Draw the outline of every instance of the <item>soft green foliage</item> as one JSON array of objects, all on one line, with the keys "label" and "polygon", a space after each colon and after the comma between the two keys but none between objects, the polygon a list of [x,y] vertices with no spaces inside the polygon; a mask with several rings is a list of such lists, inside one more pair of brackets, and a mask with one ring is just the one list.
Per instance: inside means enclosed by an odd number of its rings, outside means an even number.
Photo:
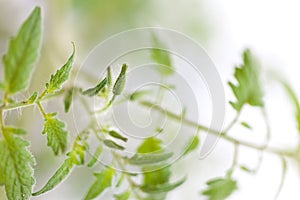
[{"label": "soft green foliage", "polygon": [[297,96],[295,92],[289,84],[285,82],[282,82],[283,85],[288,94],[294,105],[295,109],[295,117],[297,124],[298,131],[300,134],[300,104]]},{"label": "soft green foliage", "polygon": [[208,196],[209,198],[209,200],[224,200],[231,195],[234,191],[238,189],[237,184],[237,182],[230,177],[227,176],[226,178],[218,178],[211,180],[206,183],[208,187],[205,191],[202,192],[202,194]]},{"label": "soft green foliage", "polygon": [[21,137],[11,135],[10,129],[3,129],[2,133],[4,137],[0,142],[0,153],[1,157],[0,172],[0,184],[4,184],[5,186],[7,197],[10,200],[14,200],[18,199],[23,200],[30,199],[32,187],[35,182],[33,176],[33,171],[32,167],[35,163],[33,156],[28,150],[29,142],[20,138]]},{"label": "soft green foliage", "polygon": [[199,137],[197,136],[194,137],[190,139],[192,140],[187,144],[189,144],[188,148],[185,150],[184,155],[188,154],[193,151],[196,150],[199,145],[200,141]]},{"label": "soft green foliage", "polygon": [[84,163],[84,159],[85,151],[88,149],[86,141],[87,138],[84,136],[88,133],[84,132],[83,132],[77,136],[74,142],[72,150],[68,153],[67,154],[67,158],[54,174],[45,185],[42,189],[32,194],[35,196],[42,194],[51,190],[54,188],[66,178],[70,173],[74,166],[75,165],[83,165]]},{"label": "soft green foliage", "polygon": [[97,163],[98,159],[101,154],[103,150],[103,147],[101,146],[99,146],[96,150],[92,158],[88,164],[88,167],[92,167]]},{"label": "soft green foliage", "polygon": [[38,98],[38,93],[36,92],[34,92],[31,97],[27,100],[29,104],[31,104],[35,102],[36,102],[36,101]]},{"label": "soft green foliage", "polygon": [[111,140],[107,139],[103,141],[104,145],[108,146],[107,147],[119,150],[123,150],[126,148],[122,146]]},{"label": "soft green foliage", "polygon": [[244,127],[251,130],[253,128],[246,122],[241,122],[240,124]]},{"label": "soft green foliage", "polygon": [[118,76],[116,81],[113,87],[113,94],[116,95],[120,95],[122,92],[125,86],[126,80],[126,74],[128,66],[125,64],[123,64],[119,76]]},{"label": "soft green foliage", "polygon": [[41,12],[39,7],[36,7],[32,12],[28,19],[24,22],[18,33],[16,37],[15,37],[10,40],[8,50],[6,54],[4,55],[3,60],[5,72],[5,91],[10,94],[14,94],[27,88],[31,79],[32,73],[39,54],[40,45],[41,41]]},{"label": "soft green foliage", "polygon": [[131,194],[131,192],[127,190],[128,191],[122,192],[124,193],[114,195],[115,200],[128,200]]},{"label": "soft green foliage", "polygon": [[55,74],[51,76],[49,83],[46,83],[46,89],[47,93],[51,94],[54,93],[60,89],[64,82],[68,80],[69,79],[69,75],[73,64],[75,51],[75,46],[73,42],[73,51],[67,62],[58,70],[57,70]]},{"label": "soft green foliage", "polygon": [[115,170],[111,168],[107,168],[102,171],[102,172],[93,174],[96,176],[96,180],[90,188],[84,199],[84,200],[88,200],[93,199],[100,195],[105,189],[109,188],[112,184],[113,178],[115,174]]},{"label": "soft green foliage", "polygon": [[107,78],[104,78],[99,84],[92,88],[88,89],[82,92],[84,93],[81,94],[89,96],[94,96],[96,95],[106,86],[107,82]]},{"label": "soft green foliage", "polygon": [[261,85],[259,70],[259,65],[257,61],[255,59],[250,50],[245,50],[243,54],[243,64],[239,67],[235,68],[235,73],[234,75],[238,83],[238,85],[234,85],[232,82],[228,82],[237,100],[237,102],[230,102],[234,109],[240,112],[244,105],[248,104],[252,106],[257,106],[262,107],[264,106],[263,97],[263,91]]},{"label": "soft green foliage", "polygon": [[148,193],[159,193],[168,192],[172,190],[173,190],[181,185],[185,182],[186,178],[184,178],[174,183],[167,183],[151,185],[143,185],[141,188],[142,191]]},{"label": "soft green foliage", "polygon": [[56,155],[57,155],[61,152],[63,152],[66,150],[67,142],[67,137],[68,135],[65,129],[64,130],[65,124],[56,118],[56,113],[51,113],[46,115],[43,132],[43,134],[47,134],[47,138],[48,142],[47,145],[50,146],[55,154]]},{"label": "soft green foliage", "polygon": [[124,141],[122,142],[127,142],[128,138],[127,138],[123,136],[117,132],[113,130],[112,130],[108,132],[109,135],[115,138]]},{"label": "soft green foliage", "polygon": [[5,130],[10,133],[18,135],[25,135],[26,133],[27,132],[23,129],[9,126],[5,127]]},{"label": "soft green foliage", "polygon": [[140,154],[136,154],[127,161],[131,164],[138,165],[143,165],[156,164],[167,160],[173,156],[173,153],[171,152],[164,152],[160,153],[154,153]]},{"label": "soft green foliage", "polygon": [[66,93],[64,100],[64,110],[66,113],[69,112],[72,102],[73,95],[73,91],[75,90],[71,89]]},{"label": "soft green foliage", "polygon": [[159,73],[163,76],[169,76],[173,74],[174,74],[174,69],[172,65],[172,59],[171,61],[170,53],[163,49],[164,48],[162,43],[154,34],[153,37],[153,42],[155,45],[161,47],[159,48],[152,48],[151,55],[152,59],[157,63],[161,65],[157,69]]},{"label": "soft green foliage", "polygon": [[37,192],[33,193],[34,196],[37,196],[42,194],[51,190],[63,180],[65,179],[72,169],[73,168],[73,164],[72,159],[69,158],[64,161],[64,162],[55,173],[49,180],[43,188]]}]

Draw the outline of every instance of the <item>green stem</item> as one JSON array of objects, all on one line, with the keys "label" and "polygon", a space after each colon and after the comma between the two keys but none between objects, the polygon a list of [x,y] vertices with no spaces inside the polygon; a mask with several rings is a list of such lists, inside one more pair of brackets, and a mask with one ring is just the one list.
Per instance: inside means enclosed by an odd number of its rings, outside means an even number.
[{"label": "green stem", "polygon": [[161,113],[166,115],[170,118],[183,123],[192,127],[194,127],[212,134],[216,135],[225,140],[232,143],[242,146],[254,149],[261,151],[264,151],[269,153],[276,154],[281,156],[285,156],[290,157],[295,159],[295,155],[294,151],[284,151],[276,148],[268,147],[264,146],[266,145],[258,145],[250,142],[239,140],[227,135],[227,133],[223,131],[222,132],[217,130],[212,129],[200,124],[182,117],[181,115],[178,115],[172,112],[152,103],[153,102],[145,101],[140,101],[139,104],[145,107],[151,108]]},{"label": "green stem", "polygon": [[46,118],[46,115],[48,114],[46,114],[44,109],[40,101],[35,102],[37,103],[38,107],[44,118]]}]

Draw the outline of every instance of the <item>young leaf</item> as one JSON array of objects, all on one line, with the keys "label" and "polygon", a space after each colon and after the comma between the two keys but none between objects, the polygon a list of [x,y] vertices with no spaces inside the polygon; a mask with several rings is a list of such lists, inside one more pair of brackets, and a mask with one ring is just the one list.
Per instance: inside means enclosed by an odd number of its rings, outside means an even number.
[{"label": "young leaf", "polygon": [[113,137],[117,139],[121,140],[125,142],[127,142],[128,138],[125,137],[113,130],[111,131],[109,131],[108,134]]},{"label": "young leaf", "polygon": [[5,91],[10,94],[14,94],[27,88],[31,79],[32,73],[39,54],[40,45],[41,41],[41,12],[39,7],[36,7],[28,18],[23,24],[18,33],[16,37],[12,38],[9,43],[8,51],[3,57],[4,68],[5,72]]},{"label": "young leaf", "polygon": [[140,154],[136,154],[128,160],[129,163],[135,165],[145,165],[156,164],[160,162],[165,161],[172,157],[173,155],[173,153],[171,152],[165,152],[163,153],[156,153]]},{"label": "young leaf", "polygon": [[72,102],[73,93],[73,89],[70,89],[67,93],[64,99],[64,111],[67,113],[69,110],[71,106]]},{"label": "young leaf", "polygon": [[73,51],[67,62],[58,70],[56,72],[54,75],[51,75],[50,82],[48,83],[46,83],[46,91],[50,94],[54,93],[60,89],[63,83],[67,80],[68,80],[69,76],[72,66],[74,59],[75,50],[75,46],[74,43],[72,43],[73,47]]},{"label": "young leaf", "polygon": [[148,94],[151,94],[151,91],[149,90],[139,90],[141,91],[136,91],[131,94],[129,98],[131,100],[129,101],[134,101],[139,99],[143,97]]},{"label": "young leaf", "polygon": [[239,68],[235,68],[235,73],[234,75],[239,85],[235,85],[231,82],[229,82],[229,86],[230,86],[237,100],[237,102],[230,102],[234,109],[240,112],[242,108],[245,104],[248,104],[252,106],[257,106],[262,107],[264,106],[263,97],[263,91],[260,82],[259,66],[254,57],[250,51],[251,50],[245,50],[243,54],[243,62],[244,62]]},{"label": "young leaf", "polygon": [[185,150],[184,155],[186,155],[191,152],[195,150],[199,145],[199,137],[197,136],[193,137],[192,136],[190,143],[189,141],[189,145],[187,149]]},{"label": "young leaf", "polygon": [[96,163],[97,162],[99,157],[101,154],[103,150],[102,146],[99,146],[96,150],[96,151],[92,158],[88,164],[88,167],[93,167]]},{"label": "young leaf", "polygon": [[21,137],[11,135],[10,131],[5,129],[3,133],[4,140],[0,140],[0,153],[1,157],[0,172],[0,183],[5,185],[6,193],[8,200],[14,200],[18,199],[23,200],[27,200],[31,196],[32,188],[35,182],[33,176],[33,171],[32,167],[35,163],[34,157],[28,150],[29,142],[20,138]]},{"label": "young leaf", "polygon": [[31,97],[27,100],[29,104],[30,104],[34,103],[37,99],[38,97],[38,93],[36,92],[34,92]]},{"label": "young leaf", "polygon": [[121,71],[114,85],[113,90],[113,94],[116,95],[120,95],[122,92],[125,86],[126,78],[126,72],[128,67],[125,63],[124,65],[123,63]]},{"label": "young leaf", "polygon": [[112,86],[112,78],[111,69],[109,66],[107,69],[107,84],[110,89]]},{"label": "young leaf", "polygon": [[241,122],[240,124],[244,127],[248,129],[252,130],[252,127],[246,122]]},{"label": "young leaf", "polygon": [[96,180],[92,185],[88,191],[88,192],[85,197],[84,200],[88,200],[93,199],[100,195],[103,191],[112,185],[112,181],[115,174],[115,170],[111,168],[106,168],[100,173],[95,173],[94,175],[96,176]]},{"label": "young leaf", "polygon": [[36,192],[31,195],[36,196],[37,196],[42,194],[51,190],[65,179],[72,169],[73,167],[73,163],[71,159],[69,158],[64,161],[64,162],[55,173],[49,180],[43,188],[37,192]]},{"label": "young leaf", "polygon": [[103,141],[103,142],[107,147],[120,150],[124,150],[126,148],[118,144],[111,140],[106,139],[106,140]]},{"label": "young leaf", "polygon": [[159,193],[168,192],[172,190],[173,190],[181,185],[185,182],[186,178],[184,178],[174,183],[168,183],[153,185],[144,185],[140,187],[143,192],[148,193]]},{"label": "young leaf", "polygon": [[297,96],[295,92],[289,84],[285,82],[282,82],[283,85],[288,94],[294,105],[295,109],[295,117],[297,124],[298,131],[300,134],[300,104]]},{"label": "young leaf", "polygon": [[153,41],[154,45],[162,47],[161,49],[157,48],[152,48],[151,55],[152,59],[159,64],[163,65],[159,67],[158,70],[159,73],[164,76],[169,76],[173,74],[174,72],[174,70],[172,66],[172,61],[170,55],[167,51],[162,49],[163,47],[163,45],[161,41],[154,35],[153,36]]},{"label": "young leaf", "polygon": [[81,94],[88,96],[91,96],[89,97],[97,95],[105,86],[107,83],[107,78],[104,78],[99,84],[92,88],[88,89],[82,92],[84,93]]},{"label": "young leaf", "polygon": [[25,135],[26,133],[27,132],[23,129],[12,127],[6,127],[5,129],[10,133],[18,135]]},{"label": "young leaf", "polygon": [[237,182],[229,177],[225,177],[227,178],[219,178],[211,180],[206,183],[208,187],[209,188],[202,192],[202,194],[209,197],[209,200],[224,200],[232,194],[238,188],[237,186]]},{"label": "young leaf", "polygon": [[55,117],[56,113],[51,113],[46,115],[43,132],[41,133],[46,134],[47,134],[47,138],[48,142],[47,145],[50,146],[55,154],[56,155],[57,155],[61,152],[63,152],[66,150],[67,142],[67,132],[64,130],[65,124],[56,118]]},{"label": "young leaf", "polygon": [[148,138],[140,145],[138,149],[138,153],[142,154],[158,152],[162,150],[161,146],[162,142],[161,140],[154,137],[149,137],[151,138]]},{"label": "young leaf", "polygon": [[131,194],[132,193],[128,190],[120,194],[115,194],[114,197],[115,200],[128,200]]}]

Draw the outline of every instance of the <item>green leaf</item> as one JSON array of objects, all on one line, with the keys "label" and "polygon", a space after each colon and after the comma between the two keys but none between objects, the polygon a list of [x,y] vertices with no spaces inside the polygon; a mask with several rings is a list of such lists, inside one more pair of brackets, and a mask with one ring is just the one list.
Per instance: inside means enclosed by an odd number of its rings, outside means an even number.
[{"label": "green leaf", "polygon": [[73,93],[73,89],[70,89],[67,93],[64,99],[64,111],[67,113],[68,112],[70,108],[72,103]]},{"label": "green leaf", "polygon": [[167,160],[173,156],[173,153],[171,152],[164,152],[162,153],[156,153],[140,154],[136,154],[128,160],[129,163],[135,165],[145,165],[156,164],[160,162],[166,161]]},{"label": "green leaf", "polygon": [[174,183],[168,183],[152,185],[144,185],[140,187],[143,192],[148,193],[159,193],[168,192],[172,190],[173,190],[181,185],[185,182],[186,178],[184,178]]},{"label": "green leaf", "polygon": [[10,133],[18,135],[25,135],[26,133],[26,131],[24,129],[12,127],[5,127],[6,130]]},{"label": "green leaf", "polygon": [[170,55],[170,53],[165,50],[164,46],[160,40],[154,35],[153,36],[153,42],[155,46],[159,46],[161,48],[152,48],[151,52],[151,56],[153,60],[159,64],[163,65],[158,67],[160,68],[157,68],[159,73],[164,76],[169,76],[173,74],[174,74],[174,69],[172,66],[172,61]]},{"label": "green leaf", "polygon": [[50,82],[48,83],[46,83],[46,91],[50,94],[54,93],[59,90],[64,82],[68,80],[71,69],[73,64],[75,51],[75,47],[74,43],[72,43],[73,47],[73,51],[67,62],[58,70],[56,72],[54,75],[51,75]]},{"label": "green leaf", "polygon": [[241,122],[240,124],[244,127],[248,129],[252,130],[252,127],[246,122]]},{"label": "green leaf", "polygon": [[36,92],[34,92],[31,97],[26,101],[30,104],[34,103],[37,99],[38,97],[38,93]]},{"label": "green leaf", "polygon": [[112,185],[112,181],[115,174],[115,170],[111,168],[106,168],[100,173],[95,173],[94,175],[96,176],[96,180],[89,189],[88,192],[85,197],[84,200],[88,200],[93,199],[100,195],[104,190],[108,188]]},{"label": "green leaf", "polygon": [[36,196],[37,196],[42,194],[51,190],[65,179],[71,171],[73,167],[73,163],[71,159],[69,158],[64,161],[64,162],[55,173],[49,180],[43,188],[37,192],[36,192],[31,195]]},{"label": "green leaf", "polygon": [[142,154],[143,153],[149,153],[158,152],[162,150],[161,144],[162,146],[162,141],[160,139],[153,137],[149,137],[151,138],[147,138],[139,147],[137,152]]},{"label": "green leaf", "polygon": [[206,183],[208,187],[209,188],[202,192],[202,194],[208,196],[209,198],[209,200],[224,200],[232,194],[238,188],[237,186],[237,182],[229,177],[225,177],[227,178],[219,178],[211,180]]},{"label": "green leaf", "polygon": [[5,86],[4,83],[0,82],[0,90],[5,90]]},{"label": "green leaf", "polygon": [[114,197],[115,200],[128,200],[131,194],[132,193],[128,190],[120,194],[115,194]]},{"label": "green leaf", "polygon": [[257,106],[262,107],[264,106],[263,97],[263,91],[261,86],[259,70],[259,65],[250,51],[251,50],[245,50],[243,54],[243,62],[244,62],[239,68],[235,68],[235,73],[234,75],[239,85],[235,85],[231,82],[229,82],[229,86],[230,86],[237,100],[236,102],[230,102],[234,109],[240,112],[244,105],[248,104],[252,106]]},{"label": "green leaf", "polygon": [[122,146],[111,140],[106,139],[106,140],[103,141],[103,142],[107,147],[120,150],[124,150],[126,148]]},{"label": "green leaf", "polygon": [[120,95],[122,92],[125,86],[126,80],[126,72],[128,67],[125,63],[124,65],[123,63],[121,71],[113,87],[113,94],[116,95]]},{"label": "green leaf", "polygon": [[103,150],[102,146],[99,146],[96,150],[92,158],[88,164],[88,167],[93,167],[96,163],[97,162],[99,157],[101,154]]},{"label": "green leaf", "polygon": [[51,114],[47,114],[45,120],[43,134],[47,134],[47,138],[48,142],[47,145],[50,146],[55,154],[56,155],[57,155],[61,152],[63,152],[66,150],[67,142],[67,132],[64,130],[65,124],[56,118],[55,117],[56,113],[49,113]]},{"label": "green leaf", "polygon": [[107,69],[107,84],[110,89],[112,86],[112,78],[111,69],[109,66]]},{"label": "green leaf", "polygon": [[241,165],[240,168],[242,171],[249,173],[253,173],[256,171],[251,169],[250,169],[246,166],[245,165]]},{"label": "green leaf", "polygon": [[300,104],[297,96],[295,92],[289,84],[285,82],[282,82],[283,85],[288,94],[294,105],[295,109],[295,117],[297,125],[298,131],[300,134]]},{"label": "green leaf", "polygon": [[199,143],[200,141],[198,136],[194,136],[196,137],[192,137],[190,142],[188,143],[189,145],[187,149],[185,150],[184,155],[186,155],[191,152],[195,150],[199,145]]},{"label": "green leaf", "polygon": [[153,92],[149,90],[139,90],[141,91],[136,91],[131,94],[129,98],[131,100],[129,101],[134,101],[140,99],[146,95],[150,94]]},{"label": "green leaf", "polygon": [[4,140],[0,140],[0,153],[1,157],[0,168],[0,183],[5,185],[6,193],[8,200],[27,200],[31,196],[32,188],[35,182],[33,176],[33,171],[32,167],[35,163],[34,157],[28,150],[29,142],[17,136],[13,136],[9,131],[5,129],[3,133]]},{"label": "green leaf", "polygon": [[14,94],[27,88],[31,79],[35,64],[38,58],[41,40],[41,12],[39,7],[36,7],[27,19],[23,24],[18,33],[16,37],[14,37],[10,40],[8,49],[7,53],[3,56],[3,60],[5,73],[5,91],[10,94]]},{"label": "green leaf", "polygon": [[104,78],[99,84],[92,88],[88,89],[82,92],[84,93],[81,94],[88,96],[91,96],[89,97],[97,95],[105,86],[107,83],[107,78]]},{"label": "green leaf", "polygon": [[113,130],[111,131],[109,131],[108,134],[113,137],[117,139],[121,140],[125,142],[127,142],[128,138],[125,137]]}]

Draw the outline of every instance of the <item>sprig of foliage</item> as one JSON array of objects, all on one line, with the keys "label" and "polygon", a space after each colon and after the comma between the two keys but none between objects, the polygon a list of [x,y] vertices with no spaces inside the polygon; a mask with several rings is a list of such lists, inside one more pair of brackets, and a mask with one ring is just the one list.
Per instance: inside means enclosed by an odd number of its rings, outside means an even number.
[{"label": "sprig of foliage", "polygon": [[[75,56],[75,46],[73,42],[73,51],[66,63],[52,75],[44,90],[41,94],[34,92],[30,97],[18,102],[13,101],[14,95],[26,89],[29,85],[36,61],[39,54],[41,35],[41,10],[37,6],[23,24],[16,37],[10,40],[8,50],[3,59],[5,74],[5,82],[0,84],[0,90],[4,93],[0,108],[0,156],[2,160],[0,164],[0,185],[5,187],[7,198],[11,200],[20,199],[25,200],[30,198],[35,181],[33,175],[33,167],[36,161],[28,148],[30,143],[23,138],[26,133],[24,129],[6,124],[5,114],[8,110],[17,109],[32,105],[37,105],[44,119],[44,125],[43,134],[47,134],[47,145],[51,147],[55,155],[68,151],[65,159],[43,187],[32,195],[36,196],[41,195],[55,188],[68,177],[76,166],[87,166],[90,170],[94,170],[94,166],[100,163],[98,158],[102,156],[104,149],[109,149],[113,158],[113,164],[117,164],[123,171],[118,174],[116,170],[108,166],[103,166],[100,172],[94,172],[95,180],[85,195],[84,199],[95,199],[109,189],[113,189],[113,198],[117,200],[137,199],[160,200],[166,199],[168,193],[181,186],[188,177],[183,173],[183,178],[176,181],[172,180],[172,167],[168,162],[173,158],[174,152],[164,149],[164,141],[157,136],[148,138],[139,145],[134,155],[129,157],[122,154],[126,149],[126,143],[131,142],[129,138],[111,124],[99,128],[94,118],[94,114],[106,115],[105,111],[110,108],[115,98],[124,96],[126,101],[137,101],[139,106],[150,108],[176,122],[181,122],[187,125],[217,136],[220,132],[185,118],[185,114],[178,115],[160,106],[162,94],[158,95],[157,101],[153,102],[144,100],[147,95],[151,95],[153,91],[137,91],[129,95],[121,95],[125,89],[128,64],[123,64],[117,77],[113,77],[112,68],[108,66],[106,74],[96,86],[85,90],[78,89],[78,87],[63,88],[64,83],[69,80]],[[260,145],[237,139],[228,135],[231,128],[238,124],[252,131],[252,126],[245,122],[239,122],[239,116],[242,109],[246,104],[257,107],[263,108],[265,104],[263,100],[263,88],[261,84],[259,65],[250,50],[245,50],[243,54],[243,64],[235,69],[234,73],[236,84],[228,82],[236,98],[236,102],[230,102],[237,115],[221,134],[220,138],[232,143],[235,147],[233,164],[227,171],[227,176],[210,180],[206,183],[207,188],[200,193],[207,196],[209,200],[225,200],[238,189],[238,184],[234,174],[235,170],[253,171],[239,164],[238,157],[239,146],[245,146],[260,152],[268,152],[279,156],[282,161],[283,174],[278,193],[281,189],[284,181],[287,168],[286,156],[300,163],[300,158],[298,154],[300,146],[294,151],[285,151],[274,148],[269,148],[268,143]],[[67,113],[71,108],[72,100],[78,98],[82,99],[92,97],[102,103],[104,102],[100,111],[94,110],[85,105],[90,113],[90,123],[88,127],[80,132],[74,140],[72,147],[68,150],[68,132],[66,124],[57,118],[57,112],[46,113],[42,103],[47,100],[54,99],[60,96],[64,96],[64,108]],[[154,61],[165,67],[157,69],[162,77],[171,76],[175,70],[170,54],[163,50],[163,44],[157,36],[153,36],[153,43],[162,49],[152,49],[151,56]],[[296,109],[296,118],[300,132],[300,104],[295,93],[288,84],[283,83]],[[196,150],[200,142],[199,135],[191,138],[181,158]],[[91,159],[87,158],[87,153],[90,147],[89,139],[91,135],[96,136],[98,144]],[[126,172],[128,166],[141,168],[140,174]],[[123,192],[115,192],[114,188],[124,188]]]}]

